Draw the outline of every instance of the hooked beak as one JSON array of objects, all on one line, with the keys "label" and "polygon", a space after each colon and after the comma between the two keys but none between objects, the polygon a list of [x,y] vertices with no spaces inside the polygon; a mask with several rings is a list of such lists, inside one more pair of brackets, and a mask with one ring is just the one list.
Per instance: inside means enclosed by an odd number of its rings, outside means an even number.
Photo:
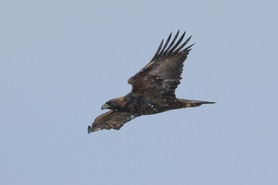
[{"label": "hooked beak", "polygon": [[109,109],[111,107],[107,104],[105,104],[101,106],[101,110],[105,109]]}]

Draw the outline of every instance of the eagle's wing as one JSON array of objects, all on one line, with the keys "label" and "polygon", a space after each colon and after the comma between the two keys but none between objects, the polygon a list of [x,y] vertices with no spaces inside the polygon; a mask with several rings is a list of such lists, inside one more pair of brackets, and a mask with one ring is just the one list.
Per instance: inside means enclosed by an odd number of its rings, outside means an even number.
[{"label": "eagle's wing", "polygon": [[132,85],[132,93],[144,95],[142,94],[157,94],[175,96],[175,90],[180,83],[182,70],[183,70],[183,64],[188,54],[191,49],[190,49],[193,44],[185,48],[184,47],[190,41],[191,36],[183,42],[182,41],[185,35],[185,31],[181,37],[177,40],[179,34],[179,30],[170,43],[172,33],[170,34],[164,45],[163,43],[163,39],[151,61],[141,70],[136,74],[129,79],[128,83]]},{"label": "eagle's wing", "polygon": [[133,119],[138,115],[131,114],[133,113],[125,112],[109,111],[97,117],[92,124],[92,126],[88,126],[88,133],[104,129],[110,130],[108,129],[114,129],[119,130],[124,124],[132,119]]}]

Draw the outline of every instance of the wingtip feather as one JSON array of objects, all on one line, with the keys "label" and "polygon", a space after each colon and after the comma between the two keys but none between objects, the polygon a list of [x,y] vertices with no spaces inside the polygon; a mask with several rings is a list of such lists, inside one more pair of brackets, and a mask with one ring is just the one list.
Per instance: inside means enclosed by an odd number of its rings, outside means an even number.
[{"label": "wingtip feather", "polygon": [[88,133],[89,135],[92,131],[92,127],[90,126],[89,125],[87,129]]}]

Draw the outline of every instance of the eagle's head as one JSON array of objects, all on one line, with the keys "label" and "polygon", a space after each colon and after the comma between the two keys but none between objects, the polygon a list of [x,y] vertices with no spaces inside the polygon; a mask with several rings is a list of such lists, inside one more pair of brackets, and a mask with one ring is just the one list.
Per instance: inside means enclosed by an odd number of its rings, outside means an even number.
[{"label": "eagle's head", "polygon": [[126,102],[124,98],[125,97],[121,97],[119,98],[115,98],[110,100],[103,105],[101,107],[102,111],[104,109],[109,109],[117,111],[119,110],[123,110],[126,104]]}]

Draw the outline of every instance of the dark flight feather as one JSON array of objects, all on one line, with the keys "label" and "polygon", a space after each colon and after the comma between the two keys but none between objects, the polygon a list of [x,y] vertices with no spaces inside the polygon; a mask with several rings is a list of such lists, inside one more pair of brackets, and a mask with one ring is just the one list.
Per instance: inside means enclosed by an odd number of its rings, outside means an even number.
[{"label": "dark flight feather", "polygon": [[[175,90],[180,83],[181,76],[183,65],[184,60],[186,59],[192,45],[181,51],[181,50],[189,41],[191,37],[190,37],[183,43],[178,47],[185,35],[185,31],[176,43],[175,41],[177,40],[179,32],[175,36],[172,41],[168,47],[167,46],[171,37],[171,33],[169,36],[164,46],[160,52],[158,49],[152,60],[140,71],[128,80],[127,82],[133,86],[132,93],[142,94],[155,93],[167,94],[168,95],[175,96]],[[159,48],[163,47],[160,44]],[[155,86],[151,84],[157,84]]]},{"label": "dark flight feather", "polygon": [[94,122],[94,125],[90,126],[88,126],[88,133],[93,132],[98,130],[107,129],[114,129],[118,130],[127,122],[137,117],[136,115],[128,112],[119,112],[115,111],[111,110],[113,111],[109,111],[97,117]]}]

